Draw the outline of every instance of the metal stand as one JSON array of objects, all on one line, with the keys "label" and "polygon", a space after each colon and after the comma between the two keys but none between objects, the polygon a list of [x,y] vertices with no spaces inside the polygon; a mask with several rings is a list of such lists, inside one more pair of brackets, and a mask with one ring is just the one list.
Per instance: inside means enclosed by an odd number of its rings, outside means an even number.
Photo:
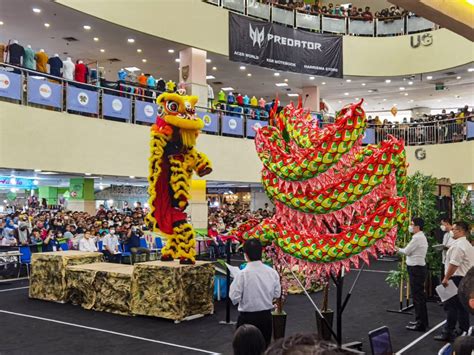
[{"label": "metal stand", "polygon": [[[230,272],[228,268],[226,268],[226,284],[227,282],[226,288],[227,292],[226,303],[226,317],[225,321],[220,321],[219,324],[230,325],[235,325],[236,323],[235,321],[231,321],[230,318],[231,301],[229,296],[230,284]],[[226,260],[229,265],[230,265],[231,261],[231,241],[229,238],[226,242]]]}]

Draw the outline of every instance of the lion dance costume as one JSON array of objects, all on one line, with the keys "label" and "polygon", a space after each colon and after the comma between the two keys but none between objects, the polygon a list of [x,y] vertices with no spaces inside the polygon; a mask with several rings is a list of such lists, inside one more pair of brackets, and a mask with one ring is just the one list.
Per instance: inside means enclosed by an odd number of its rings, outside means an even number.
[{"label": "lion dance costume", "polygon": [[236,234],[240,239],[259,238],[265,246],[274,243],[281,255],[296,263],[301,264],[314,275],[328,276],[332,272],[337,273],[343,268],[349,270],[351,261],[357,268],[360,258],[368,263],[369,253],[376,256],[378,252],[393,251],[397,234],[407,230],[407,207],[404,195],[406,180],[406,162],[404,144],[393,137],[376,145],[361,146],[366,126],[366,119],[361,102],[345,106],[337,115],[335,122],[321,129],[317,121],[301,108],[301,101],[297,108],[292,104],[284,108],[278,115],[272,111],[270,125],[257,130],[255,141],[257,153],[263,164],[262,183],[266,193],[276,206],[276,213],[273,217],[242,226]]},{"label": "lion dance costume", "polygon": [[206,156],[195,149],[196,139],[204,124],[195,114],[195,105],[199,99],[195,96],[186,96],[183,90],[176,93],[170,92],[161,94],[157,99],[159,106],[159,112],[156,122],[151,128],[151,155],[149,161],[149,202],[150,210],[146,220],[153,225],[153,230],[158,231],[167,236],[167,242],[162,251],[162,260],[167,261],[179,258],[181,263],[195,263],[195,233],[193,227],[187,220],[187,215],[184,211],[190,198],[190,185],[193,172],[201,176],[208,174],[212,171],[211,164]]}]

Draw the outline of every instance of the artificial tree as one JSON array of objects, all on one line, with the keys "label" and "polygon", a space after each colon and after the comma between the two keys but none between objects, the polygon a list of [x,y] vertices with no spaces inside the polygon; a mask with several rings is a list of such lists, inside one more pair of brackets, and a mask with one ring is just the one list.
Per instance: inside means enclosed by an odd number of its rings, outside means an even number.
[{"label": "artificial tree", "polygon": [[465,185],[461,184],[453,184],[452,187],[453,214],[453,221],[457,221],[461,220],[465,221],[470,224],[474,223],[474,210],[471,204],[470,197],[470,192]]}]

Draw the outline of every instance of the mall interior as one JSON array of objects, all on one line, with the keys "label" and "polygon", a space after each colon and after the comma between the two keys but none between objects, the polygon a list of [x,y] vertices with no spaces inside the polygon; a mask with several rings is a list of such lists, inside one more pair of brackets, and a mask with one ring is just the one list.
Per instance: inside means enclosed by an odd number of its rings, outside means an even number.
[{"label": "mall interior", "polygon": [[470,354],[474,349],[470,318],[474,305],[474,0],[463,0],[265,0],[0,0],[0,309],[0,354],[75,354],[118,353],[193,354]]}]

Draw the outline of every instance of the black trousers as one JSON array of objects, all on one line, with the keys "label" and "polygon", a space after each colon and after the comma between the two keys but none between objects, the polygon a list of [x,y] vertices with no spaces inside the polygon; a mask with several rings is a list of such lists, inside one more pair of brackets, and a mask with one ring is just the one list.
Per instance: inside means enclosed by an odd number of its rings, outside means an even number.
[{"label": "black trousers", "polygon": [[[444,302],[444,308],[447,314],[447,322],[445,326],[445,333],[452,336],[458,322],[461,331],[468,331],[470,324],[470,320],[468,311],[464,308],[459,299],[458,294]],[[462,279],[462,276],[454,276],[450,278],[455,284],[458,287]]]},{"label": "black trousers", "polygon": [[415,309],[415,319],[419,326],[427,328],[429,324],[426,303],[426,296],[424,287],[427,273],[427,266],[407,266],[407,270],[409,275],[410,288],[412,293],[414,307]]},{"label": "black trousers", "polygon": [[244,324],[249,324],[253,325],[258,328],[261,332],[265,340],[267,348],[270,343],[272,335],[272,319],[271,310],[263,310],[265,311],[251,312],[240,312],[237,322],[236,328],[237,328]]}]

